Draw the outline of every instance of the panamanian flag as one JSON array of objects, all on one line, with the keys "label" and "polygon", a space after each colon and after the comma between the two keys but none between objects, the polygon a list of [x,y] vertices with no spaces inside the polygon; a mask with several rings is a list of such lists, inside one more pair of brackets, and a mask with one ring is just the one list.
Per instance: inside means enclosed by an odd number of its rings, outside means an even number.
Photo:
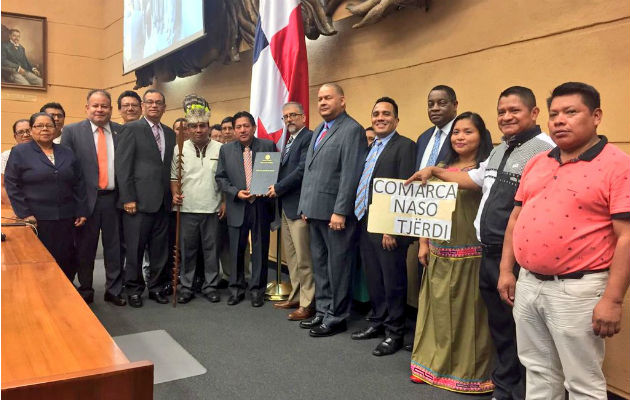
[{"label": "panamanian flag", "polygon": [[299,0],[260,0],[259,15],[254,42],[250,106],[250,111],[257,123],[257,137],[273,140],[281,151],[286,139],[282,119],[282,105],[290,100],[303,104],[308,127],[308,66],[300,2]]}]

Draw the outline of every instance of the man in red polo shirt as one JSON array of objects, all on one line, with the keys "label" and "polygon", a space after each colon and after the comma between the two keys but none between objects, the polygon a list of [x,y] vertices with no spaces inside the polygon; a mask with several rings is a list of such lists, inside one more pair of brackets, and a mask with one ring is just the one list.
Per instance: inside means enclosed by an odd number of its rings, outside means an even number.
[{"label": "man in red polo shirt", "polygon": [[[548,130],[557,147],[549,152],[536,155],[525,167],[505,236],[498,287],[502,300],[513,306],[519,359],[526,369],[526,399],[564,400],[565,387],[572,398],[607,399],[605,378],[601,368],[604,356],[604,338],[619,333],[622,302],[630,280],[630,156],[608,143],[606,137],[596,135],[602,116],[599,93],[592,86],[577,82],[568,82],[556,87],[548,100],[549,116]],[[517,283],[512,271],[515,260],[521,267]]]}]

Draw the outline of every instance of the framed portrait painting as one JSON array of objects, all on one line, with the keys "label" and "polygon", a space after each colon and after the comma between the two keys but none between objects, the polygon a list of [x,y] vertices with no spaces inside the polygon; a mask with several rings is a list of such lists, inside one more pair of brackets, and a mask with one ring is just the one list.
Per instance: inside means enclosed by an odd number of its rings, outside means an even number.
[{"label": "framed portrait painting", "polygon": [[1,87],[12,87],[25,89],[46,90],[47,82],[46,18],[12,13],[2,12],[1,17],[2,32],[1,41]]}]

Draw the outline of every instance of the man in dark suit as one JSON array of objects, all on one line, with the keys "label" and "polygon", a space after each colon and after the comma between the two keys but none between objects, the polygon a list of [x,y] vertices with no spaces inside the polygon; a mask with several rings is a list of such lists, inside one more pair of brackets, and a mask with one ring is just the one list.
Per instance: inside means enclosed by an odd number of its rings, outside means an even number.
[{"label": "man in dark suit", "polygon": [[312,273],[312,260],[310,248],[310,238],[308,225],[300,216],[297,211],[308,148],[312,137],[312,132],[305,127],[306,119],[303,107],[300,103],[290,102],[283,105],[283,119],[289,137],[283,151],[279,173],[278,182],[274,185],[270,186],[268,196],[273,197],[278,197],[281,207],[282,235],[292,288],[291,292],[287,300],[275,303],[273,307],[282,309],[299,308],[288,315],[288,320],[303,320],[313,316],[314,312],[312,303],[315,291]]},{"label": "man in dark suit", "polygon": [[355,202],[355,214],[358,220],[359,242],[362,263],[365,268],[367,282],[373,313],[368,327],[352,334],[352,339],[361,340],[374,338],[384,333],[386,338],[372,351],[375,356],[391,355],[402,347],[405,328],[405,312],[407,292],[407,279],[406,263],[407,249],[410,242],[407,237],[371,233],[367,231],[372,182],[374,178],[387,178],[404,179],[414,172],[415,154],[415,142],[398,134],[396,130],[398,122],[398,107],[395,101],[387,96],[377,100],[372,111],[372,124],[376,137],[365,158]]},{"label": "man in dark suit", "polygon": [[[142,105],[144,117],[123,125],[115,155],[116,178],[119,189],[119,198],[118,205],[124,209],[123,225],[127,256],[124,278],[129,305],[133,307],[142,307],[141,295],[146,285],[149,292],[149,298],[161,304],[167,304],[169,299],[160,292],[168,279],[167,269],[168,251],[168,212],[171,206],[172,197],[170,193],[170,170],[175,142],[175,134],[172,129],[159,122],[166,109],[165,96],[159,90],[149,89],[144,93]],[[142,274],[142,258],[146,244],[149,248],[150,268],[149,280],[146,284]]]},{"label": "man in dark suit", "polygon": [[3,42],[1,48],[2,80],[9,83],[13,83],[30,86],[43,86],[43,82],[40,71],[30,63],[25,53],[25,48],[19,43],[21,34],[18,29],[11,29],[9,32],[9,41]]},{"label": "man in dark suit", "polygon": [[422,133],[418,138],[416,144],[416,171],[429,166],[433,166],[444,160],[448,153],[449,146],[443,146],[446,137],[450,132],[453,121],[457,114],[457,107],[458,103],[455,91],[447,85],[438,85],[431,89],[428,96],[428,114],[429,118],[434,125]]},{"label": "man in dark suit", "polygon": [[316,314],[313,318],[299,322],[301,327],[309,330],[309,334],[314,337],[329,336],[346,330],[346,319],[349,313],[351,303],[350,288],[352,264],[356,254],[354,203],[359,176],[359,161],[367,146],[364,130],[358,123],[345,112],[345,97],[342,88],[336,84],[324,84],[318,91],[318,110],[324,121],[315,129],[307,154],[305,169],[298,210],[309,222],[313,263],[313,273],[315,282]]},{"label": "man in dark suit", "polygon": [[116,204],[116,190],[114,166],[115,149],[118,143],[118,133],[121,129],[120,125],[110,121],[112,110],[110,94],[104,90],[93,90],[88,93],[86,106],[87,120],[65,126],[61,142],[72,149],[81,166],[87,193],[88,216],[87,223],[76,230],[75,242],[77,247],[79,292],[87,303],[92,303],[95,291],[92,286],[94,265],[99,235],[101,233],[106,276],[106,289],[104,300],[123,307],[126,303],[122,295],[122,268],[120,256],[119,213]]},{"label": "man in dark suit", "polygon": [[221,147],[215,178],[225,196],[231,260],[229,289],[231,293],[227,305],[235,305],[244,299],[246,284],[244,274],[244,255],[250,231],[252,236],[252,272],[249,284],[252,307],[259,307],[263,305],[267,281],[267,265],[270,233],[269,229],[273,214],[273,203],[268,199],[250,194],[252,168],[257,152],[276,152],[275,144],[271,141],[254,137],[256,127],[254,117],[245,110],[234,115],[233,120],[237,140]]}]

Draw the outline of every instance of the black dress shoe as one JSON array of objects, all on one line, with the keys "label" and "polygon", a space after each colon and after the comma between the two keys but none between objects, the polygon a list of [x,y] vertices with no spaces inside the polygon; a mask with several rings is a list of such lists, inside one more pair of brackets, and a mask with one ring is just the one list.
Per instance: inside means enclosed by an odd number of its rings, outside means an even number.
[{"label": "black dress shoe", "polygon": [[83,300],[87,303],[85,304],[89,304],[93,303],[94,299],[93,293],[92,295],[88,295],[84,297],[83,296]]},{"label": "black dress shoe", "polygon": [[141,295],[136,294],[134,295],[128,296],[128,300],[129,306],[136,308],[139,308],[143,306],[142,298]]},{"label": "black dress shoe", "polygon": [[236,305],[240,303],[244,298],[244,295],[231,295],[228,300],[227,303],[229,305]]},{"label": "black dress shoe", "polygon": [[149,292],[149,299],[153,300],[160,304],[165,304],[169,303],[169,300],[166,296],[159,292]]},{"label": "black dress shoe", "polygon": [[194,298],[194,294],[191,292],[185,292],[179,295],[178,294],[177,302],[181,304],[185,304],[189,302]]},{"label": "black dress shoe", "polygon": [[117,306],[125,306],[127,302],[126,301],[121,295],[114,295],[108,292],[105,292],[104,297],[104,301],[109,302]]},{"label": "black dress shoe", "polygon": [[219,292],[217,291],[213,291],[204,295],[205,298],[209,301],[213,303],[215,303],[220,302],[221,298]]},{"label": "black dress shoe", "polygon": [[252,296],[251,301],[251,305],[256,308],[261,307],[264,305],[264,294],[262,294],[258,295]]},{"label": "black dress shoe", "polygon": [[411,343],[406,345],[405,344],[404,349],[407,351],[412,352],[413,350],[413,343]]},{"label": "black dress shoe", "polygon": [[306,329],[310,329],[320,325],[323,321],[323,316],[321,315],[317,315],[309,319],[301,321],[299,325],[300,327],[301,328]]},{"label": "black dress shoe", "polygon": [[325,337],[332,336],[339,333],[343,332],[347,330],[347,326],[345,320],[332,326],[322,323],[321,325],[314,327],[308,332],[311,337]]},{"label": "black dress shoe", "polygon": [[399,350],[403,347],[403,339],[396,339],[388,337],[377,346],[372,353],[373,355],[378,356],[384,356],[393,354]]},{"label": "black dress shoe", "polygon": [[370,326],[366,328],[352,333],[351,338],[353,340],[364,340],[376,338],[380,336],[383,332],[383,328],[376,328],[372,326]]}]

